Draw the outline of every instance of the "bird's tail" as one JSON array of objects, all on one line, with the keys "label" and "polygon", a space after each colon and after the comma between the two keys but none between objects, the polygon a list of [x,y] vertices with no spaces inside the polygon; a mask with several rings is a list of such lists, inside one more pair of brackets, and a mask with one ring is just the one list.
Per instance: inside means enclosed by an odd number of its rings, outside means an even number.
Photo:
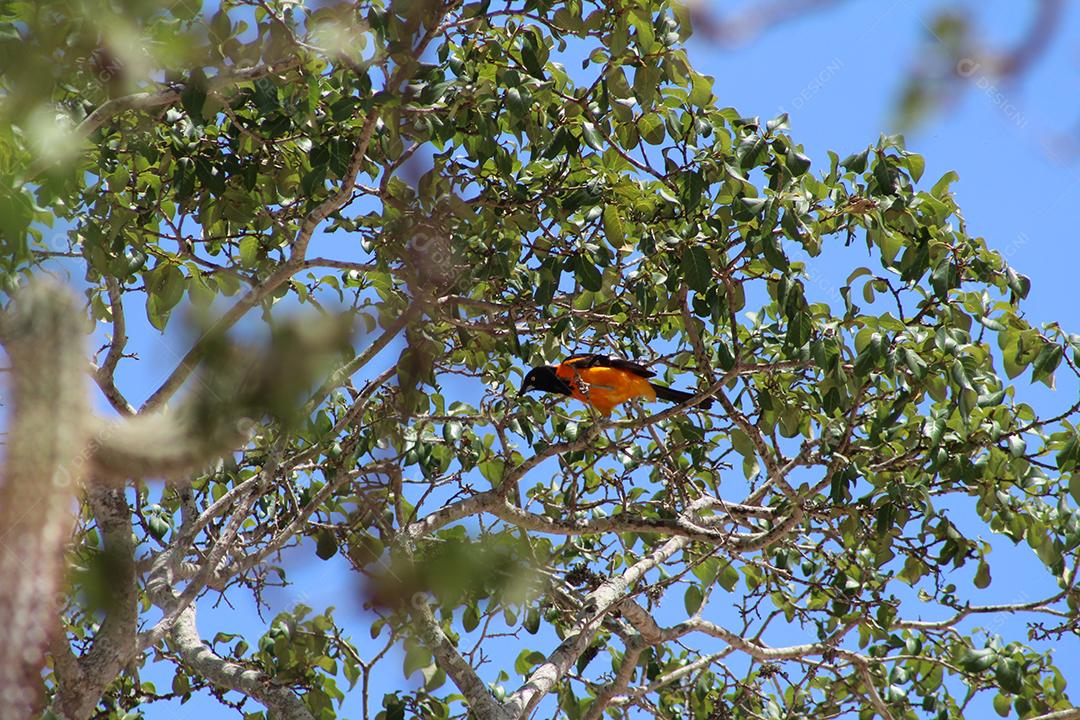
[{"label": "bird's tail", "polygon": [[[676,403],[682,403],[694,397],[696,394],[673,389],[668,387],[650,383],[650,385],[656,393],[657,398]],[[705,410],[712,405],[712,399],[706,399],[697,405]]]}]

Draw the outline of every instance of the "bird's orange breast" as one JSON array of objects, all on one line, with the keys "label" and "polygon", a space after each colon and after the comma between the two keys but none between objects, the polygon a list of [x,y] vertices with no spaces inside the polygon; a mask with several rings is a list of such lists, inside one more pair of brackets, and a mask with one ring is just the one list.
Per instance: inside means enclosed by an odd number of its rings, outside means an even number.
[{"label": "bird's orange breast", "polygon": [[632,398],[641,397],[655,401],[655,392],[646,378],[619,368],[605,367],[578,368],[571,364],[564,364],[557,367],[556,374],[570,385],[573,398],[591,405],[605,415],[610,414],[615,406]]}]

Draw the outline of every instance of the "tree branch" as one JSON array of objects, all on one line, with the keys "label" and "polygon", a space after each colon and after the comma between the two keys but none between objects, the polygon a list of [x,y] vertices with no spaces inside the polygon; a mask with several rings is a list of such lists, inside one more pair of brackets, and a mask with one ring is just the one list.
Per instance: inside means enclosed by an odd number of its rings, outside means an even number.
[{"label": "tree branch", "polygon": [[[130,511],[122,490],[91,487],[88,491],[89,502],[102,538],[106,566],[109,570],[106,579],[110,592],[109,603],[105,610],[105,617],[89,649],[77,662],[77,673],[65,672],[58,679],[52,707],[69,720],[91,717],[105,690],[138,651],[136,640],[138,615],[138,601],[134,557],[135,548],[132,533]],[[64,642],[64,648],[70,655],[70,647]],[[55,649],[52,657],[58,658]]]},{"label": "tree branch", "polygon": [[1055,711],[1031,718],[1028,720],[1080,720],[1080,708],[1076,707]]},{"label": "tree branch", "polygon": [[482,680],[445,634],[435,618],[422,595],[418,595],[411,600],[413,618],[417,620],[420,626],[420,633],[425,645],[432,653],[440,667],[454,683],[464,696],[471,712],[480,720],[510,720],[514,717],[491,693]]},{"label": "tree branch", "polygon": [[122,300],[122,293],[118,281],[113,277],[105,278],[112,316],[112,336],[105,359],[93,374],[95,381],[110,404],[119,413],[126,416],[134,414],[134,409],[115,385],[114,374],[127,342],[126,329],[126,322]]},{"label": "tree branch", "polygon": [[[546,694],[550,692],[586,648],[608,612],[624,599],[629,590],[648,572],[662,563],[691,542],[688,538],[678,537],[671,539],[627,569],[622,575],[607,580],[588,595],[573,627],[567,631],[565,639],[511,696],[506,701],[516,719],[526,717]],[[704,503],[696,500],[687,510],[691,513],[696,512]]]},{"label": "tree branch", "polygon": [[[176,649],[185,667],[217,686],[245,694],[267,707],[270,717],[276,720],[315,720],[298,696],[289,688],[276,685],[262,672],[246,668],[219,656],[202,640],[196,624],[196,607],[184,595],[173,590],[182,555],[175,552],[166,551],[155,559],[146,586],[148,597],[169,619],[169,623],[159,623],[154,630],[162,629]],[[192,505],[189,494],[181,506],[186,521],[194,520]],[[214,562],[212,557],[198,570],[213,569]],[[224,536],[217,547],[224,547]],[[238,513],[237,517],[244,519],[244,513]],[[143,635],[144,640],[154,633]]]},{"label": "tree branch", "polygon": [[314,720],[313,716],[301,700],[291,689],[277,685],[262,672],[246,668],[219,656],[202,641],[196,623],[196,608],[188,605],[178,616],[169,633],[170,639],[174,643],[182,661],[188,669],[219,687],[237,691],[249,696],[267,708],[272,720]]},{"label": "tree branch", "polygon": [[600,720],[605,710],[619,694],[623,694],[631,681],[639,659],[643,651],[647,646],[636,638],[632,638],[625,651],[614,680],[600,691],[585,716],[584,720]]},{"label": "tree branch", "polygon": [[[296,539],[312,514],[318,509],[341,487],[355,476],[341,469],[333,475],[311,500],[301,510],[270,542],[257,551],[234,560],[224,567],[217,570],[208,585],[215,588],[223,588],[229,578],[244,574],[273,554],[281,550],[289,542]],[[359,474],[386,472],[390,467],[385,463],[378,463],[361,470]]]},{"label": "tree branch", "polygon": [[148,398],[139,409],[140,414],[156,410],[165,404],[192,374],[209,349],[217,343],[224,334],[250,310],[269,296],[282,284],[303,268],[301,264],[290,259],[264,281],[251,289],[205,332],[193,345],[166,379]]},{"label": "tree branch", "polygon": [[865,686],[868,697],[878,714],[885,720],[893,720],[893,716],[874,684],[874,679],[868,664],[864,658],[856,653],[846,652],[837,652],[842,656],[851,661]]},{"label": "tree branch", "polygon": [[620,514],[586,520],[576,519],[562,520],[527,512],[505,501],[497,502],[489,500],[480,508],[507,522],[525,529],[559,535],[581,535],[611,532],[630,532],[681,537],[714,545],[727,543],[730,534],[696,526],[682,516],[672,519],[659,518],[655,519],[641,518]]}]

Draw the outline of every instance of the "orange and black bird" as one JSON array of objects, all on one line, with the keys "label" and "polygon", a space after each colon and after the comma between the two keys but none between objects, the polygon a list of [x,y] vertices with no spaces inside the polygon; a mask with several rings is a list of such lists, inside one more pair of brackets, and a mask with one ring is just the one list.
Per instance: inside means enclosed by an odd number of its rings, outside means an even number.
[{"label": "orange and black bird", "polygon": [[[542,365],[534,368],[525,376],[518,395],[535,390],[567,395],[594,407],[602,414],[609,415],[615,406],[632,398],[659,399],[680,403],[692,398],[695,394],[673,389],[653,383],[647,380],[657,374],[642,365],[628,360],[595,354],[572,355],[557,366]],[[705,399],[698,406],[707,409],[711,404],[711,399]]]}]

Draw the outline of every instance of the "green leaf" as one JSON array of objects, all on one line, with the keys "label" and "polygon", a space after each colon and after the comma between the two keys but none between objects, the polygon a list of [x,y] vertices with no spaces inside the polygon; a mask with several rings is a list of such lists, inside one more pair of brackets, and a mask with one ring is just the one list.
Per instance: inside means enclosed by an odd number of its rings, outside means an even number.
[{"label": "green leaf", "polygon": [[[1052,567],[1060,562],[1062,557],[1061,550],[1058,543],[1050,536],[1044,536],[1034,547],[1036,554],[1043,563],[1048,567]],[[1032,535],[1029,535],[1029,545],[1032,541]]]},{"label": "green leaf", "polygon": [[508,108],[513,115],[520,118],[527,114],[528,108],[523,98],[522,92],[517,88],[510,88],[506,93],[506,102]]},{"label": "green leaf", "polygon": [[177,695],[183,695],[190,692],[190,684],[187,675],[181,671],[177,671],[172,680],[172,692]]},{"label": "green leaf", "polygon": [[557,289],[558,277],[552,277],[549,275],[543,275],[541,281],[537,284],[533,297],[536,304],[541,307],[546,306],[550,303],[554,296]]},{"label": "green leaf", "polygon": [[783,112],[766,122],[766,129],[769,134],[773,134],[777,132],[789,129],[789,113]]},{"label": "green leaf", "polygon": [[258,258],[259,240],[257,236],[253,235],[246,235],[240,240],[239,247],[240,261],[242,266],[246,268],[251,268],[255,266]]},{"label": "green leaf", "polygon": [[582,137],[586,144],[595,150],[601,152],[605,149],[603,138],[593,123],[589,122],[583,122],[582,127]]},{"label": "green leaf", "polygon": [[921,178],[925,169],[925,160],[922,155],[915,153],[906,153],[905,158],[912,180],[917,183]]},{"label": "green leaf", "polygon": [[811,161],[809,157],[789,147],[786,159],[786,163],[793,176],[797,177],[806,173],[811,166]]},{"label": "green leaf", "polygon": [[116,169],[108,178],[108,184],[110,191],[117,192],[124,190],[130,182],[131,178],[131,172],[127,165],[123,164],[119,164]]},{"label": "green leaf", "polygon": [[958,387],[968,390],[972,390],[973,388],[962,363],[958,360],[954,360],[950,368],[950,375]]},{"label": "green leaf", "polygon": [[720,570],[717,576],[717,581],[719,585],[729,592],[733,592],[737,585],[740,577],[738,571],[733,564],[728,563]]},{"label": "green leaf", "polygon": [[657,145],[663,143],[666,135],[663,119],[656,113],[647,113],[640,118],[638,122],[638,129],[643,139],[650,144]]},{"label": "green leaf", "polygon": [[520,675],[524,676],[528,674],[532,668],[545,662],[546,656],[538,651],[526,649],[519,653],[514,665],[515,671]]},{"label": "green leaf", "polygon": [[205,122],[203,110],[207,96],[207,77],[201,68],[196,68],[188,78],[181,93],[181,104],[185,111],[195,123],[200,125]]},{"label": "green leaf", "polygon": [[491,483],[492,487],[497,487],[501,484],[504,473],[505,461],[500,458],[494,458],[481,462],[477,466],[482,476]]},{"label": "green leaf", "polygon": [[1020,663],[1010,658],[1001,658],[997,663],[995,669],[995,680],[1002,689],[1010,693],[1016,694],[1020,692],[1022,688],[1022,676]]},{"label": "green leaf", "polygon": [[472,632],[479,625],[479,615],[475,605],[469,605],[464,609],[462,620],[462,627],[467,632]]},{"label": "green leaf", "polygon": [[160,331],[164,331],[167,325],[172,312],[168,309],[162,309],[160,299],[153,295],[148,298],[146,306],[147,318],[153,327]]},{"label": "green leaf", "polygon": [[893,503],[885,502],[877,509],[876,514],[875,533],[879,538],[885,536],[893,529],[896,519],[896,509]]},{"label": "green leaf", "polygon": [[696,584],[692,584],[686,588],[684,595],[684,606],[688,615],[693,615],[697,613],[703,603],[704,595],[700,587]]},{"label": "green leaf", "polygon": [[994,665],[998,658],[997,652],[991,648],[980,649],[982,650],[973,651],[966,648],[959,660],[960,667],[966,672],[973,673],[979,673]]},{"label": "green leaf", "polygon": [[853,283],[854,280],[866,275],[872,275],[872,270],[864,266],[860,266],[850,273],[845,284],[849,286]]},{"label": "green leaf", "polygon": [[717,557],[710,557],[701,562],[692,569],[693,574],[702,582],[705,587],[714,582],[719,571],[720,561]]},{"label": "green leaf", "polygon": [[917,353],[907,347],[901,349],[901,354],[905,364],[914,377],[918,380],[924,380],[927,374],[927,365]]},{"label": "green leaf", "polygon": [[449,421],[443,425],[443,436],[445,441],[449,444],[453,444],[461,439],[463,432],[463,427],[461,423],[457,421]]},{"label": "green leaf", "polygon": [[681,270],[683,278],[691,289],[702,293],[707,292],[712,280],[712,266],[706,251],[701,245],[692,245],[683,252],[681,262]]},{"label": "green leaf", "polygon": [[704,107],[708,105],[712,97],[712,88],[713,80],[711,77],[695,73],[692,82],[692,88],[688,99],[691,104],[700,107]]},{"label": "green leaf", "polygon": [[661,78],[661,70],[650,65],[646,64],[636,68],[633,83],[634,94],[643,109],[651,108],[654,104]]},{"label": "green leaf", "polygon": [[939,199],[944,199],[949,193],[949,188],[951,184],[959,179],[958,174],[954,171],[948,171],[937,181],[931,189],[931,195]]},{"label": "green leaf", "polygon": [[635,41],[640,50],[643,55],[650,55],[656,50],[657,45],[652,25],[651,12],[640,9],[635,9],[628,14],[628,19],[635,29]]},{"label": "green leaf", "polygon": [[861,173],[866,170],[869,151],[869,147],[861,152],[851,154],[841,161],[841,165],[848,170],[857,173]]},{"label": "green leaf", "polygon": [[1030,290],[1031,283],[1028,277],[1015,272],[1012,268],[1007,268],[1006,273],[1007,283],[1010,289],[1015,295],[1017,299],[1022,299],[1026,298]]},{"label": "green leaf", "polygon": [[540,60],[537,51],[531,43],[526,42],[521,52],[522,63],[531,76],[541,80],[546,79],[543,65]]},{"label": "green leaf", "polygon": [[154,514],[150,516],[147,522],[150,532],[156,539],[163,539],[171,528],[170,524],[163,518],[159,515]]},{"label": "green leaf", "polygon": [[575,275],[579,283],[584,289],[592,292],[596,292],[602,289],[603,285],[601,273],[594,263],[584,254],[579,254],[575,260]]},{"label": "green leaf", "polygon": [[625,234],[618,207],[613,204],[609,204],[604,207],[602,218],[602,223],[606,239],[611,246],[616,249],[621,249],[625,243]]},{"label": "green leaf", "polygon": [[447,677],[445,671],[437,666],[434,663],[421,670],[425,680],[424,685],[424,690],[430,693],[436,690],[445,684]]},{"label": "green leaf", "polygon": [[1033,381],[1042,381],[1050,387],[1054,387],[1052,376],[1063,358],[1063,350],[1061,346],[1054,344],[1045,344],[1032,363],[1033,377]]},{"label": "green leaf", "polygon": [[1069,434],[1061,448],[1055,456],[1055,462],[1059,470],[1063,472],[1075,470],[1080,460],[1080,439],[1075,432]]},{"label": "green leaf", "polygon": [[338,542],[335,534],[331,529],[325,528],[319,531],[316,540],[316,556],[323,560],[328,560],[334,556],[338,550]]},{"label": "green leaf", "polygon": [[540,624],[540,613],[537,607],[534,606],[529,608],[524,619],[523,626],[529,634],[535,634],[538,632]]},{"label": "green leaf", "polygon": [[734,367],[735,363],[735,359],[730,347],[724,342],[718,342],[716,346],[717,356],[717,363],[721,370],[728,371]]},{"label": "green leaf", "polygon": [[406,678],[413,673],[426,667],[431,664],[432,660],[430,652],[424,647],[418,644],[413,644],[407,649],[403,664],[403,672]]},{"label": "green leaf", "polygon": [[756,451],[749,437],[741,428],[733,427],[730,432],[731,441],[734,448],[739,454],[748,459],[756,457]]},{"label": "green leaf", "polygon": [[1002,717],[1009,717],[1011,709],[1011,701],[1005,694],[997,693],[993,699],[993,706],[998,715]]},{"label": "green leaf", "polygon": [[749,170],[763,164],[767,155],[768,144],[764,138],[755,133],[751,133],[741,140],[737,149],[736,154],[740,161],[740,167],[745,170]]}]

